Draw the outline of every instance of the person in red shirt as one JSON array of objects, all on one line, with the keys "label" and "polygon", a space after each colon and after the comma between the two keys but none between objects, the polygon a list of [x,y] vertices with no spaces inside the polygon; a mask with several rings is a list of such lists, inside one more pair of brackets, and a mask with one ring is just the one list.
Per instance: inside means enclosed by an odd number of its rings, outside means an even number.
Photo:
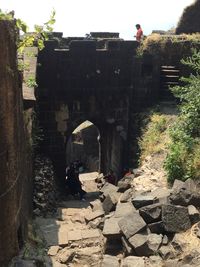
[{"label": "person in red shirt", "polygon": [[137,41],[140,42],[141,42],[143,36],[143,32],[141,27],[140,24],[136,24],[136,27],[137,31],[136,36],[135,36]]}]

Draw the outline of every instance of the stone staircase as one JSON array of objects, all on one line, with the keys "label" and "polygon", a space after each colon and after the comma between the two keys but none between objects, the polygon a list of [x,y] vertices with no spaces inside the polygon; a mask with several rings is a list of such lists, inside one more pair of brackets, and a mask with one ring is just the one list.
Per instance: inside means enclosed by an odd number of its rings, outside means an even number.
[{"label": "stone staircase", "polygon": [[179,85],[179,80],[180,76],[179,73],[180,73],[179,69],[175,66],[163,66],[165,65],[161,66],[160,85],[160,100],[163,101],[169,101],[174,100],[174,97],[172,93],[169,88],[175,86]]}]

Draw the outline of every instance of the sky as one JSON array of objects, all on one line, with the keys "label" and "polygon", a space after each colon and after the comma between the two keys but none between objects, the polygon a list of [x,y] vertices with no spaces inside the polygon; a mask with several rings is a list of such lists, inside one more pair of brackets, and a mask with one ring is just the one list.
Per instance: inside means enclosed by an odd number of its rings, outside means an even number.
[{"label": "sky", "polygon": [[0,9],[6,11],[15,10],[15,17],[21,19],[27,23],[31,32],[34,24],[42,24],[48,20],[53,9],[54,8],[56,12],[56,22],[54,26],[54,31],[63,32],[63,36],[67,37],[78,36],[85,36],[85,34],[96,31],[105,32],[119,32],[121,38],[128,40],[135,40],[134,36],[136,33],[135,24],[141,24],[144,34],[149,35],[154,30],[168,30],[171,28],[176,26],[185,7],[193,3],[195,0],[113,0],[30,0],[0,0]]}]

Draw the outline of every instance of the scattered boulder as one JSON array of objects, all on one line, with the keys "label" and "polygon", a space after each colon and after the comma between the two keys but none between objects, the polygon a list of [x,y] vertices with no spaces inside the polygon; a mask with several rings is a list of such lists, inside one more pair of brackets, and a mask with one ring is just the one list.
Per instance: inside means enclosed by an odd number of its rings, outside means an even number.
[{"label": "scattered boulder", "polygon": [[159,204],[154,204],[143,207],[139,209],[139,213],[144,220],[147,224],[150,223],[156,222],[161,220],[161,214],[162,208],[161,204],[157,203]]},{"label": "scattered boulder", "polygon": [[118,224],[118,223],[121,218],[118,218],[112,217],[110,218],[105,220],[104,226],[103,229],[103,235],[109,239],[117,239],[121,238],[121,233],[120,228]]},{"label": "scattered boulder", "polygon": [[134,189],[130,188],[124,192],[121,196],[120,198],[120,202],[125,203],[123,202],[128,202],[130,199],[135,197],[135,193]]},{"label": "scattered boulder", "polygon": [[114,217],[119,218],[119,217],[123,217],[130,213],[136,212],[136,210],[132,204],[131,202],[123,203],[119,203],[121,202],[117,203],[116,208],[114,215]]},{"label": "scattered boulder", "polygon": [[200,214],[198,210],[192,205],[189,205],[188,208],[188,212],[191,223],[192,224],[194,224],[198,222],[199,220],[200,222]]},{"label": "scattered boulder", "polygon": [[159,201],[158,200],[156,197],[149,195],[138,195],[140,196],[136,196],[133,200],[132,198],[132,202],[136,209],[138,209],[144,206],[150,205],[155,203]]},{"label": "scattered boulder", "polygon": [[118,187],[118,192],[124,193],[122,192],[124,192],[130,188],[131,188],[131,184],[130,181],[126,180],[120,180],[117,185]]},{"label": "scattered boulder", "polygon": [[104,198],[109,195],[109,194],[113,192],[117,192],[118,191],[118,187],[117,187],[114,185],[107,182],[106,182],[103,187],[102,187],[100,191],[103,195]]},{"label": "scattered boulder", "polygon": [[146,228],[146,224],[145,222],[139,214],[138,212],[133,212],[128,214],[121,219],[120,219],[118,223],[120,228],[122,232],[125,236],[128,239],[133,236],[133,235]]},{"label": "scattered boulder", "polygon": [[120,197],[120,193],[116,192],[111,192],[109,193],[108,193],[103,202],[103,209],[105,212],[105,214],[107,214],[112,211],[114,211],[117,203]]},{"label": "scattered boulder", "polygon": [[129,239],[130,244],[132,245],[134,250],[138,256],[147,256],[154,255],[158,250],[161,245],[162,241],[162,235],[152,234],[146,234],[138,233],[140,234],[136,234],[130,238]]},{"label": "scattered boulder", "polygon": [[167,205],[163,205],[162,208],[162,219],[164,227],[164,229],[168,232],[176,233],[178,232],[185,231],[191,227],[191,224],[188,212],[188,210],[186,207],[170,205],[171,204]]}]

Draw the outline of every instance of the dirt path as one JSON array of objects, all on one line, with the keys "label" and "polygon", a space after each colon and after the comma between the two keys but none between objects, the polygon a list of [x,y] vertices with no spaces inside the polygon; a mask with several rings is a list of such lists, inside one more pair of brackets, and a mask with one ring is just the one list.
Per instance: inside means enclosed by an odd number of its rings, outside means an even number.
[{"label": "dirt path", "polygon": [[47,266],[61,267],[68,266],[78,267],[100,266],[103,252],[103,237],[99,229],[94,229],[86,223],[85,217],[86,218],[93,212],[89,204],[93,200],[98,199],[98,190],[96,186],[95,179],[98,175],[98,173],[82,174],[80,178],[84,186],[83,188],[88,192],[86,196],[86,201],[82,201],[70,198],[58,203],[57,214],[55,217],[49,218],[44,218],[40,217],[36,218],[36,223],[38,226],[40,234],[44,237],[47,245],[49,258],[49,263],[46,263]]}]

